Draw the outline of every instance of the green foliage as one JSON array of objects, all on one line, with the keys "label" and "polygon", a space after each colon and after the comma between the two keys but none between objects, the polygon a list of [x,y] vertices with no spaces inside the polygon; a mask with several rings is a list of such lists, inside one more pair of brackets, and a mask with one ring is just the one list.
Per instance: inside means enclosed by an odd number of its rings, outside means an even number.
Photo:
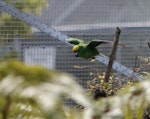
[{"label": "green foliage", "polygon": [[105,73],[101,73],[103,74],[96,72],[98,73],[90,73],[90,76],[94,77],[93,80],[89,81],[88,82],[88,88],[87,92],[91,94],[94,94],[94,92],[97,88],[98,89],[107,93],[107,96],[113,95],[117,93],[117,89],[118,91],[122,86],[119,80],[119,78],[118,80],[115,74],[111,75],[109,82],[105,82]]},{"label": "green foliage", "polygon": [[[124,78],[126,79],[120,78],[114,74],[111,75],[110,78],[109,82],[105,82],[105,73],[102,73],[102,74],[98,72],[94,73],[90,73],[90,77],[91,75],[93,78],[93,80],[89,81],[88,84],[88,91],[87,89],[88,94],[92,94],[93,98],[97,100],[97,98],[95,98],[95,95],[97,95],[97,91],[96,93],[95,90],[99,90],[98,96],[99,98],[98,103],[101,108],[101,112],[100,119],[106,119],[104,118],[113,119],[144,119],[144,116],[147,115],[147,117],[150,113],[149,106],[149,94],[148,92],[150,84],[150,74],[148,75],[150,63],[149,57],[144,57],[140,56],[142,57],[138,57],[140,61],[140,64],[138,68],[136,68],[136,70],[140,75],[141,73],[141,79],[144,81],[140,82],[136,81],[131,78]],[[102,94],[105,94],[101,92],[105,92],[106,94],[106,96]],[[106,97],[107,95],[107,99]]]},{"label": "green foliage", "polygon": [[[40,119],[135,119],[133,118],[139,119],[143,119],[146,108],[149,106],[150,100],[149,101],[150,89],[150,74],[146,77],[140,77],[144,80],[141,82],[130,83],[126,86],[123,86],[123,88],[119,88],[113,95],[110,93],[107,94],[108,97],[100,98],[97,100],[93,100],[92,98],[88,97],[84,90],[80,86],[80,85],[75,82],[75,78],[67,74],[60,73],[55,71],[47,70],[38,66],[28,66],[20,62],[14,61],[7,62],[1,62],[0,65],[0,118],[3,119],[27,119],[25,118],[31,119],[35,118]],[[65,105],[65,101],[64,97],[70,98],[74,100],[84,107],[82,110],[77,108],[70,107]],[[106,86],[102,80],[104,74],[102,75],[96,75],[100,76],[96,79],[101,81],[100,85],[102,89],[108,92],[113,88],[112,84],[113,81],[109,82]],[[115,74],[111,79],[116,79]]]},{"label": "green foliage", "polygon": [[[28,36],[32,33],[31,28],[31,27],[22,21],[16,18],[15,18],[8,14],[2,12],[0,15],[1,19],[0,20],[0,27],[1,25],[0,29],[3,40],[4,39],[10,40],[17,36],[19,33],[20,37],[26,38],[24,37],[30,37]],[[27,13],[31,13],[40,14],[42,10],[43,7],[47,7],[48,5],[48,1],[46,0],[16,0],[14,1],[10,0],[6,0],[4,1],[8,3],[9,4],[11,4],[18,9],[22,11]]]},{"label": "green foliage", "polygon": [[138,67],[134,69],[136,70],[135,71],[139,73],[143,73],[150,72],[150,57],[139,56],[137,57],[140,62]]},{"label": "green foliage", "polygon": [[[14,61],[10,61],[8,62],[2,63],[2,65],[0,65],[0,80],[2,80],[2,79],[10,74],[14,75],[15,76],[19,76],[19,75],[23,77],[26,81],[28,83],[33,85],[34,84],[35,84],[49,80],[50,75],[51,76],[46,69],[44,69],[38,66],[34,66],[34,67],[27,66],[19,62]],[[37,80],[34,80],[35,78]],[[33,80],[31,80],[32,78]]]},{"label": "green foliage", "polygon": [[14,7],[15,7],[27,13],[32,12],[37,14],[41,14],[40,13],[43,7],[47,7],[48,5],[48,1],[46,0],[20,0],[22,1],[18,0],[13,1],[11,0],[4,0],[8,3],[10,3],[14,5]]},{"label": "green foliage", "polygon": [[8,54],[4,56],[4,59],[7,60],[7,59],[11,60],[15,60],[16,58],[16,61],[18,57],[19,59],[19,53],[17,51],[13,50],[9,52],[8,53]]},{"label": "green foliage", "polygon": [[[30,26],[23,21],[19,20],[20,19],[15,18],[9,14],[3,13],[5,12],[0,12],[0,41],[1,47],[5,48],[5,42],[9,42],[9,43],[14,41],[14,39],[19,37],[20,38],[31,38],[32,36],[32,26]],[[4,0],[5,2],[22,11],[29,14],[33,14],[40,15],[41,11],[42,13],[42,8],[47,7],[48,7],[48,1],[46,0]],[[4,54],[4,56],[1,56],[0,60],[13,59],[17,59],[19,56],[17,51],[11,51],[9,52]]]},{"label": "green foliage", "polygon": [[[72,112],[70,112],[68,107],[65,107],[63,98],[66,96],[78,101],[86,107],[91,107],[90,100],[88,100],[84,94],[82,88],[75,82],[71,76],[57,72],[53,71],[49,71],[38,66],[27,66],[24,64],[20,62],[14,61],[10,61],[8,62],[4,62],[0,63],[0,117],[3,119],[9,118],[14,119],[12,118],[18,119],[23,118],[23,119],[27,118],[30,119],[35,118],[44,119],[48,118],[53,119],[64,119],[68,117],[72,118],[76,116],[76,114],[77,110]],[[64,111],[64,107],[65,109],[67,111]]]}]

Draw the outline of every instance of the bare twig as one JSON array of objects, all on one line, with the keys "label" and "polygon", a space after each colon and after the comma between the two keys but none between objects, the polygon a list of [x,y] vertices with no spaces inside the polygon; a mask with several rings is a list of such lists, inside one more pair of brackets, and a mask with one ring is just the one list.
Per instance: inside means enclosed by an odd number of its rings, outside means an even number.
[{"label": "bare twig", "polygon": [[106,72],[105,77],[105,82],[108,82],[109,80],[110,74],[112,69],[113,63],[116,57],[117,48],[119,43],[119,39],[121,31],[119,27],[117,27],[116,30],[115,38],[114,41],[115,39],[114,43],[113,48],[109,57],[109,61]]}]

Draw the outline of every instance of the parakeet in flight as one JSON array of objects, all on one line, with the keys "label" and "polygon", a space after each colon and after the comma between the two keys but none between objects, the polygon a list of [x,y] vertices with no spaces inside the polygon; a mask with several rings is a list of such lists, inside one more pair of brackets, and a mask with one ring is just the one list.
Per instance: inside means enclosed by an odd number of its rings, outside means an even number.
[{"label": "parakeet in flight", "polygon": [[95,58],[96,55],[99,55],[99,52],[97,48],[96,47],[101,44],[113,43],[111,42],[113,41],[105,40],[93,40],[89,43],[88,44],[86,43],[82,40],[74,38],[71,38],[68,42],[72,44],[74,44],[72,51],[75,53],[76,53],[76,57],[80,57],[86,59],[91,59]]}]

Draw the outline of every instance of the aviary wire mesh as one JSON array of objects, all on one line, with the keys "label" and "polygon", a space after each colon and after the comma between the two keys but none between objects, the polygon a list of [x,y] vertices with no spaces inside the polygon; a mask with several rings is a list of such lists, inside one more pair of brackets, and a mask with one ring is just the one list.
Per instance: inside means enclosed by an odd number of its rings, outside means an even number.
[{"label": "aviary wire mesh", "polygon": [[[150,1],[146,0],[142,1],[138,0],[132,1],[133,2],[126,0],[122,1],[118,0],[114,1],[108,0],[75,0],[77,1],[69,0],[53,0],[45,1],[41,2],[41,5],[49,4],[49,7],[43,6],[42,14],[37,15],[32,11],[30,12],[30,9],[35,10],[33,9],[39,6],[34,6],[34,0],[33,2],[33,6],[27,2],[23,0],[23,1],[16,5],[17,1],[13,1],[7,2],[15,7],[22,9],[23,8],[28,8],[29,10],[22,10],[38,19],[49,26],[51,26],[57,30],[59,30],[68,35],[72,37],[79,38],[89,42],[93,39],[100,39],[113,40],[115,32],[115,27],[120,26],[122,31],[121,34],[120,42],[126,44],[127,47],[119,47],[117,54],[117,61],[126,66],[134,70],[140,63],[138,56],[150,56],[150,50],[148,46],[148,42],[150,42],[150,28],[148,22],[150,14],[149,12],[150,8]],[[70,47],[56,39],[44,33],[37,30],[15,18],[5,13],[1,12],[0,15],[1,19],[0,20],[0,60],[13,59],[17,59],[26,63],[30,65],[39,65],[43,66],[48,69],[53,69],[69,73],[76,76],[80,84],[85,88],[87,87],[87,81],[94,78],[90,76],[90,72],[103,72],[106,70],[106,66],[101,63],[97,62],[89,62],[91,61],[75,57],[75,55]],[[109,56],[112,46],[104,45],[99,47],[100,52],[108,56]],[[150,70],[149,67],[145,70]]]}]

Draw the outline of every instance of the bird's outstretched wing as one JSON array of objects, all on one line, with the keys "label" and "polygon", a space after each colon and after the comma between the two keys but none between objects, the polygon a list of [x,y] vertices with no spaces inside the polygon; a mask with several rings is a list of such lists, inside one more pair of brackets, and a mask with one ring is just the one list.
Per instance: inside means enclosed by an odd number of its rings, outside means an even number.
[{"label": "bird's outstretched wing", "polygon": [[92,40],[88,45],[88,47],[96,47],[101,44],[113,43],[111,42],[113,41],[105,40]]},{"label": "bird's outstretched wing", "polygon": [[70,38],[68,42],[72,44],[77,45],[81,43],[84,43],[84,41],[76,38]]}]

